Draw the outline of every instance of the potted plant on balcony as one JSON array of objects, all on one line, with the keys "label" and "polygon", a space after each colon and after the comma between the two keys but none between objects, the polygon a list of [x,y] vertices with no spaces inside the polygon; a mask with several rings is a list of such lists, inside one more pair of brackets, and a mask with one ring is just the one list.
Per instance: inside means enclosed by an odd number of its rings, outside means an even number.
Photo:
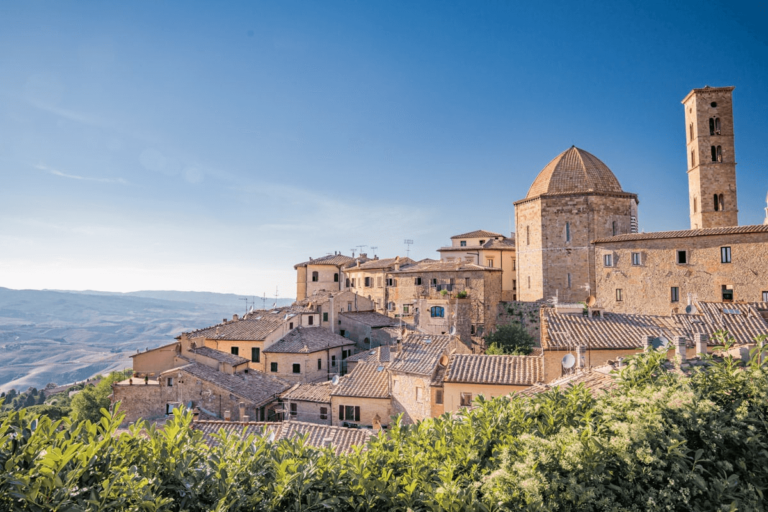
[{"label": "potted plant on balcony", "polygon": [[466,290],[462,290],[457,293],[457,298],[460,299],[464,299],[468,297],[468,293]]}]

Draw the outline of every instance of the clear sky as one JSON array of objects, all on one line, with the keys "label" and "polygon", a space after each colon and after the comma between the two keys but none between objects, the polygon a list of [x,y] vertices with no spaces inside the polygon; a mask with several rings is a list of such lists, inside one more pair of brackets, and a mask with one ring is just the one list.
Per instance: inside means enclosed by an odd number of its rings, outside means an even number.
[{"label": "clear sky", "polygon": [[768,4],[706,1],[519,2],[505,1],[276,1],[220,2],[164,1],[78,2],[5,0],[0,5],[0,287],[110,290],[169,289],[211,291],[294,296],[296,262],[365,244],[383,257],[405,255],[404,239],[414,239],[411,257],[437,257],[436,248],[448,244],[451,235],[478,229],[509,233],[514,201],[523,198],[536,175],[552,158],[574,144],[598,156],[614,171],[625,190],[640,194],[640,228],[648,232],[689,227],[683,98],[693,87],[733,85],[740,224],[761,224],[768,185]]}]

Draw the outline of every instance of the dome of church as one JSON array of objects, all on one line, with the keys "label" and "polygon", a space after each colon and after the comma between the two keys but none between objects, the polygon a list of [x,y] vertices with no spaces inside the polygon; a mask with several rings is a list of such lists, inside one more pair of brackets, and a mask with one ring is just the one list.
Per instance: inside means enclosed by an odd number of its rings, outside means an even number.
[{"label": "dome of church", "polygon": [[530,188],[526,198],[531,198],[548,194],[560,194],[598,192],[622,192],[622,188],[614,174],[603,162],[593,155],[579,148],[573,146],[552,160],[538,175]]}]

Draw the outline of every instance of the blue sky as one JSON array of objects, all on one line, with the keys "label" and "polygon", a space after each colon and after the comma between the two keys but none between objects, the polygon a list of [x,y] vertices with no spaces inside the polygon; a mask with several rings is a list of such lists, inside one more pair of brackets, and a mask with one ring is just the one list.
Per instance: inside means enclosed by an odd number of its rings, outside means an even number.
[{"label": "blue sky", "polygon": [[379,256],[405,255],[404,238],[414,239],[411,257],[434,257],[451,235],[480,228],[508,233],[515,200],[523,198],[536,175],[553,157],[574,144],[598,156],[615,172],[625,190],[640,194],[640,228],[649,231],[688,228],[686,158],[682,98],[694,87],[733,85],[740,220],[741,224],[762,224],[768,180],[765,140],[768,135],[768,17],[766,3],[670,2],[351,1],[185,2],[153,1],[109,2],[8,1],[0,6],[0,286],[17,288],[92,289],[119,291],[166,289],[211,291],[292,296],[295,292],[294,263],[361,245],[376,246]]}]

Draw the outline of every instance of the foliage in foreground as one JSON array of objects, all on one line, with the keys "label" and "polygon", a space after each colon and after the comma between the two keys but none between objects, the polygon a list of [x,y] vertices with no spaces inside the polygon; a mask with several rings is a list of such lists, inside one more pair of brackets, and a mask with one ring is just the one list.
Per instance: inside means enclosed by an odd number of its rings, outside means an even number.
[{"label": "foliage in foreground", "polygon": [[535,343],[534,339],[520,323],[516,322],[508,324],[499,325],[496,330],[483,337],[487,347],[486,353],[492,355],[510,354],[511,355],[525,355],[530,354]]},{"label": "foliage in foreground", "polygon": [[375,438],[366,450],[338,457],[326,449],[313,449],[300,440],[272,442],[260,437],[221,436],[221,445],[209,449],[198,434],[189,430],[190,416],[178,413],[161,432],[146,424],[133,427],[132,432],[114,435],[119,419],[105,412],[99,423],[49,420],[24,410],[13,413],[0,427],[0,510],[193,510],[520,510],[762,510],[768,473],[767,374],[756,358],[742,369],[732,360],[716,363],[688,379],[663,369],[663,354],[650,352],[637,357],[623,370],[613,393],[595,399],[582,386],[563,392],[554,390],[530,399],[521,397],[483,401],[458,419],[445,416],[413,426],[395,426],[388,435]]}]

